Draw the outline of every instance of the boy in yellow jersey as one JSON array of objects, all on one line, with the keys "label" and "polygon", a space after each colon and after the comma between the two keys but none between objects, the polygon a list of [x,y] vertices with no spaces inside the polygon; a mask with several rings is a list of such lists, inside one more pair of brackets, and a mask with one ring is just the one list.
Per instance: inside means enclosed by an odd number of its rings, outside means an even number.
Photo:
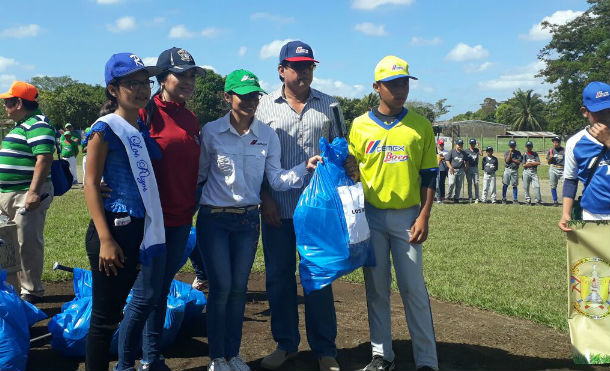
[{"label": "boy in yellow jersey", "polygon": [[431,123],[419,114],[404,108],[409,90],[409,81],[416,78],[409,75],[407,62],[395,56],[386,56],[376,65],[374,89],[380,96],[379,106],[355,119],[352,125],[349,137],[350,152],[357,160],[366,201],[366,213],[371,231],[371,239],[376,259],[376,267],[364,268],[367,301],[373,359],[363,371],[394,370],[394,356],[392,345],[390,299],[391,270],[390,259],[391,255],[413,345],[415,365],[418,370],[438,370],[435,337],[428,294],[422,271],[422,244],[427,238],[429,217],[434,197],[438,167],[434,134]]},{"label": "boy in yellow jersey", "polygon": [[409,67],[406,61],[394,56],[386,56],[375,66],[375,81],[373,87],[380,97],[380,105],[354,120],[349,137],[350,153],[357,159],[366,202],[366,214],[369,224],[377,266],[364,269],[364,273],[373,359],[363,370],[368,371],[392,370],[394,366],[390,311],[390,284],[392,280],[390,262],[390,252],[396,271],[396,278],[402,299],[413,346],[415,365],[418,370],[438,370],[438,362],[430,302],[422,270],[422,244],[428,236],[428,222],[434,198],[438,168],[434,135],[431,124],[427,119],[404,107],[409,91],[409,79],[416,79],[409,74]]}]

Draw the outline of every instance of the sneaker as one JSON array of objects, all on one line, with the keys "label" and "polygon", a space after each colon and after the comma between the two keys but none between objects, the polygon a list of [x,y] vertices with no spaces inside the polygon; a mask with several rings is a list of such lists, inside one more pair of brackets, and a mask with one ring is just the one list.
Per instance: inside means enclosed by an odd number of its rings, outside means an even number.
[{"label": "sneaker", "polygon": [[326,356],[319,359],[319,370],[322,371],[341,371],[340,367],[338,363],[334,357]]},{"label": "sneaker", "polygon": [[240,355],[233,357],[229,360],[228,364],[231,369],[231,371],[250,371],[250,367],[244,362]]},{"label": "sneaker", "polygon": [[216,358],[210,362],[207,368],[207,371],[232,371],[232,369],[224,358]]},{"label": "sneaker", "polygon": [[477,200],[476,198],[474,201],[475,204],[478,204],[479,202],[478,198]]},{"label": "sneaker", "polygon": [[507,204],[507,200],[506,199],[502,199],[502,204]]},{"label": "sneaker", "polygon": [[458,198],[454,198],[453,201],[456,205],[457,204],[459,203],[459,199]]},{"label": "sneaker", "polygon": [[395,364],[392,360],[392,362],[386,361],[388,360],[383,359],[383,357],[379,355],[374,355],[370,363],[362,369],[358,371],[391,371],[395,368]]},{"label": "sneaker", "polygon": [[192,284],[192,288],[197,289],[195,290],[201,291],[203,292],[208,290],[209,286],[208,281],[206,280],[202,280],[196,277]]},{"label": "sneaker", "polygon": [[513,203],[515,205],[519,205],[519,201],[518,200],[514,200]]},{"label": "sneaker", "polygon": [[139,371],[171,371],[171,369],[166,365],[164,360],[162,359],[161,359],[157,361],[152,363],[150,363],[140,362],[140,363],[137,369]]},{"label": "sneaker", "polygon": [[491,203],[492,204],[496,204],[497,203],[496,200],[492,200]]},{"label": "sneaker", "polygon": [[283,349],[277,348],[274,352],[263,358],[261,362],[261,367],[268,370],[277,370],[287,361],[296,357],[298,352],[287,352]]},{"label": "sneaker", "polygon": [[556,201],[554,201],[553,204],[554,207],[558,207],[559,205],[560,204]]}]

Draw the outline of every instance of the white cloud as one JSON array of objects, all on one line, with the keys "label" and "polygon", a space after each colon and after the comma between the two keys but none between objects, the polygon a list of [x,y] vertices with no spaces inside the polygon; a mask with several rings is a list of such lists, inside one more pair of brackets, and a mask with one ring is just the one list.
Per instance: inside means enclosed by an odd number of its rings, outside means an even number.
[{"label": "white cloud", "polygon": [[354,28],[358,31],[366,35],[373,36],[383,36],[387,35],[386,31],[385,30],[385,25],[376,25],[370,22],[365,22],[363,23],[357,24]]},{"label": "white cloud", "polygon": [[464,43],[458,43],[448,54],[446,57],[447,60],[456,61],[464,61],[474,59],[480,59],[485,58],[489,56],[489,52],[480,45],[470,46]]},{"label": "white cloud", "polygon": [[15,66],[19,64],[15,59],[9,58],[4,57],[0,56],[0,72],[4,71],[9,68]]},{"label": "white cloud", "polygon": [[120,2],[123,0],[97,0],[97,3],[103,5],[115,4]]},{"label": "white cloud", "polygon": [[521,39],[534,41],[551,39],[551,34],[549,28],[543,28],[542,25],[543,22],[547,22],[554,25],[563,25],[571,21],[584,13],[585,12],[580,11],[566,10],[560,10],[562,11],[557,11],[550,16],[544,17],[541,22],[533,25],[529,30],[528,34],[522,34],[519,36]]},{"label": "white cloud", "polygon": [[206,27],[208,28],[204,28],[201,32],[201,35],[207,38],[214,38],[221,34],[224,31],[220,29],[213,27]]},{"label": "white cloud", "polygon": [[423,91],[425,93],[432,93],[436,90],[434,88],[423,84],[418,80],[410,80],[410,87],[409,85],[410,91],[415,91],[415,92],[419,91]]},{"label": "white cloud", "polygon": [[171,27],[168,37],[171,38],[191,38],[201,36],[208,38],[212,38],[216,37],[221,34],[224,30],[218,28],[212,27],[208,27],[199,32],[190,31],[183,25],[179,25]]},{"label": "white cloud", "polygon": [[524,88],[540,87],[544,81],[540,78],[534,76],[542,69],[546,67],[545,61],[536,61],[522,67],[517,68],[509,73],[500,76],[496,79],[488,80],[479,82],[479,87],[483,89],[502,90],[513,90],[519,88],[526,89]]},{"label": "white cloud", "polygon": [[4,92],[8,90],[13,82],[16,80],[16,76],[12,74],[0,74],[0,91]]},{"label": "white cloud", "polygon": [[183,25],[176,25],[178,26],[173,26],[170,30],[168,37],[171,38],[190,38],[195,36],[196,35],[192,32],[187,30],[185,26]]},{"label": "white cloud", "polygon": [[112,24],[109,24],[106,26],[109,31],[117,33],[122,32],[129,31],[135,29],[136,25],[136,21],[134,17],[130,16],[127,16],[119,18]]},{"label": "white cloud", "polygon": [[31,24],[27,25],[23,25],[9,28],[0,31],[0,37],[7,38],[20,38],[33,37],[37,36],[41,29],[39,25],[35,24]]},{"label": "white cloud", "polygon": [[442,41],[439,37],[435,37],[431,39],[426,39],[421,37],[413,36],[411,40],[410,44],[414,46],[431,46],[438,45],[442,43]]},{"label": "white cloud", "polygon": [[351,0],[351,7],[355,9],[367,10],[371,10],[375,9],[380,6],[388,4],[399,5],[408,5],[412,4],[415,0]]},{"label": "white cloud", "polygon": [[334,96],[336,95],[346,97],[361,97],[364,93],[364,86],[359,84],[351,85],[338,80],[328,79],[323,79],[314,77],[312,84],[312,87],[325,93]]},{"label": "white cloud", "polygon": [[272,22],[280,24],[287,24],[294,23],[295,19],[294,17],[289,17],[276,14],[272,14],[264,12],[259,12],[251,14],[250,19],[253,21],[259,21],[259,20],[263,21]]},{"label": "white cloud", "polygon": [[156,24],[160,24],[165,22],[165,18],[163,17],[156,17],[153,19],[153,23]]},{"label": "white cloud", "polygon": [[259,80],[260,86],[268,93],[274,91],[278,89],[282,86],[282,82],[278,79],[277,81],[272,82],[268,82],[264,80]]},{"label": "white cloud", "polygon": [[489,69],[493,64],[494,63],[489,62],[485,62],[481,64],[470,64],[465,67],[465,72],[470,73],[478,73],[483,72]]},{"label": "white cloud", "polygon": [[259,53],[259,56],[261,59],[265,59],[273,57],[278,57],[282,46],[290,41],[292,41],[295,39],[287,39],[283,40],[274,40],[271,42],[262,46]]},{"label": "white cloud", "polygon": [[144,57],[146,58],[142,58],[142,60],[146,66],[156,66],[157,61],[158,57]]},{"label": "white cloud", "polygon": [[245,56],[245,55],[247,51],[247,47],[245,46],[241,46],[238,51],[238,55],[242,57]]}]

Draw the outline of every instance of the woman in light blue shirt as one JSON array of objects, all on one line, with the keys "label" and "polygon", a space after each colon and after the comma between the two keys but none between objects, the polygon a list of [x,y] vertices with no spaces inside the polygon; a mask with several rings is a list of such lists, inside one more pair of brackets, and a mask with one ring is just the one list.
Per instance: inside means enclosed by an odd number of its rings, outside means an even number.
[{"label": "woman in light blue shirt", "polygon": [[231,111],[218,120],[208,123],[202,128],[201,157],[198,183],[203,183],[199,214],[197,221],[197,233],[209,282],[209,294],[207,306],[207,328],[211,362],[208,367],[208,371],[249,371],[248,367],[239,355],[248,278],[254,259],[259,237],[260,221],[259,214],[260,190],[264,175],[272,188],[279,191],[302,187],[304,177],[315,168],[321,156],[315,156],[289,170],[282,170],[280,162],[281,152],[279,140],[275,131],[254,117],[260,96],[263,92],[255,75],[245,70],[236,70],[226,77],[224,98],[231,105]]}]

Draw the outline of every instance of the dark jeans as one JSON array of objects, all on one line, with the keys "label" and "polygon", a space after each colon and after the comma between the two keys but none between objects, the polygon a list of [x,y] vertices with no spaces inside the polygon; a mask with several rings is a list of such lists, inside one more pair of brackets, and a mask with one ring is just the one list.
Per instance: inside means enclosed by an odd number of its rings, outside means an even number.
[{"label": "dark jeans", "polygon": [[448,171],[439,171],[439,177],[438,175],[437,180],[436,199],[439,201],[445,198],[445,181],[448,175]]},{"label": "dark jeans", "polygon": [[197,242],[189,258],[194,269],[196,277],[200,280],[204,281],[208,280],[203,261],[202,255],[202,251],[201,251],[199,242]]},{"label": "dark jeans", "polygon": [[118,276],[107,276],[105,271],[99,272],[99,263],[100,241],[93,222],[90,222],[86,235],[85,245],[91,268],[92,276],[92,311],[90,327],[87,339],[86,352],[86,369],[90,371],[108,371],[110,345],[113,334],[122,318],[122,311],[129,293],[138,274],[139,247],[143,237],[144,227],[144,219],[134,219],[127,225],[118,227],[114,225],[114,219],[126,215],[106,212],[106,220],[113,238],[121,248],[125,257],[124,268],[118,270]]},{"label": "dark jeans", "polygon": [[[282,224],[279,228],[263,223],[262,232],[266,274],[266,286],[271,313],[271,329],[274,340],[278,343],[278,347],[288,352],[297,352],[300,341],[298,325],[299,321],[297,303],[296,266],[296,238],[292,219],[282,219]],[[308,295],[304,295],[305,309],[306,334],[310,347],[317,357],[330,356],[335,358],[337,353],[335,341],[337,332],[337,325],[332,288],[330,284],[323,289],[314,291]]]},{"label": "dark jeans", "polygon": [[212,213],[210,208],[202,206],[199,211],[197,222],[197,235],[203,254],[203,260],[208,277],[209,291],[207,306],[207,333],[210,359],[225,357],[230,358],[238,355],[240,347],[248,281],[257,248],[260,226],[260,219],[258,210],[253,210],[243,214],[223,213]]},{"label": "dark jeans", "polygon": [[161,361],[161,339],[167,306],[167,299],[171,283],[180,267],[191,226],[189,225],[174,227],[165,227],[166,245],[166,253],[153,258],[149,264],[141,266],[141,269],[133,286],[132,298],[125,311],[125,316],[121,324],[119,334],[119,361],[116,366],[116,370],[127,370],[134,365],[142,343],[142,363],[154,364]]}]

